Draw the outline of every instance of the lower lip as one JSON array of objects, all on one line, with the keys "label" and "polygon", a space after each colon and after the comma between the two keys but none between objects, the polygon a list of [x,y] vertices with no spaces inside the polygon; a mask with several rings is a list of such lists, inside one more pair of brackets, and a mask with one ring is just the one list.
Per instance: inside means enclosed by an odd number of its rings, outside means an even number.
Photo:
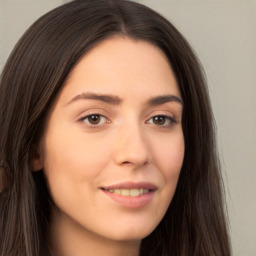
[{"label": "lower lip", "polygon": [[149,204],[152,200],[154,196],[155,192],[156,191],[151,191],[147,193],[134,197],[130,196],[123,196],[118,194],[112,193],[106,190],[102,190],[104,193],[116,202],[128,208],[134,208],[132,209],[144,207]]}]

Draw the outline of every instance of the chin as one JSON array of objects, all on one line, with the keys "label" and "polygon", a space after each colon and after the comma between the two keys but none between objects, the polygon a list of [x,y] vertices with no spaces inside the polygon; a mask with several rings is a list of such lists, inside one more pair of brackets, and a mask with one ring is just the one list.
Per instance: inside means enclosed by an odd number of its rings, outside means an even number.
[{"label": "chin", "polygon": [[147,227],[129,226],[127,226],[122,229],[117,230],[116,229],[114,233],[112,229],[112,232],[108,232],[106,235],[109,239],[119,241],[140,241],[148,236],[154,231],[155,227],[151,227],[145,226]]}]

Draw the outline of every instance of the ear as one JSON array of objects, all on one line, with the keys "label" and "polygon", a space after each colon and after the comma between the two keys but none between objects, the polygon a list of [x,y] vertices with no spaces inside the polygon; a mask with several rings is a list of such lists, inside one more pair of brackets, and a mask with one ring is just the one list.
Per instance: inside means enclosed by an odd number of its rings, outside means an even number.
[{"label": "ear", "polygon": [[43,169],[43,159],[42,155],[43,155],[40,149],[36,146],[34,146],[31,151],[30,154],[30,162],[31,170],[34,171],[39,171]]}]

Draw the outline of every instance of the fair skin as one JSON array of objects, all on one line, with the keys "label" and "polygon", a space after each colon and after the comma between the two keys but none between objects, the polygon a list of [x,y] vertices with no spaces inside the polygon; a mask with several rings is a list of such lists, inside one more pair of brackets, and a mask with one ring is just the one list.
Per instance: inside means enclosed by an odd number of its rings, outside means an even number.
[{"label": "fair skin", "polygon": [[184,156],[184,140],[181,123],[182,115],[182,104],[181,97],[175,77],[166,57],[161,50],[147,42],[133,40],[126,37],[113,37],[102,42],[85,55],[73,70],[58,97],[49,116],[44,134],[39,147],[39,156],[33,160],[33,167],[35,171],[43,168],[48,182],[50,193],[55,204],[52,215],[49,238],[53,255],[62,256],[109,256],[138,256],[141,240],[150,234],[157,226],[163,217],[174,195]]}]

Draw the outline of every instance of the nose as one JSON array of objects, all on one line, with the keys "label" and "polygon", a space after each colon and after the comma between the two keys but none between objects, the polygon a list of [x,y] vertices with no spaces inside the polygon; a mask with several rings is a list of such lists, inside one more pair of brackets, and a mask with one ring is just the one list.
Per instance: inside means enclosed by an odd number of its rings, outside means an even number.
[{"label": "nose", "polygon": [[114,160],[117,165],[132,165],[136,168],[146,165],[149,161],[150,157],[150,153],[149,146],[145,134],[141,128],[133,123],[134,124],[128,125],[119,132],[119,136],[117,136],[115,145]]}]

